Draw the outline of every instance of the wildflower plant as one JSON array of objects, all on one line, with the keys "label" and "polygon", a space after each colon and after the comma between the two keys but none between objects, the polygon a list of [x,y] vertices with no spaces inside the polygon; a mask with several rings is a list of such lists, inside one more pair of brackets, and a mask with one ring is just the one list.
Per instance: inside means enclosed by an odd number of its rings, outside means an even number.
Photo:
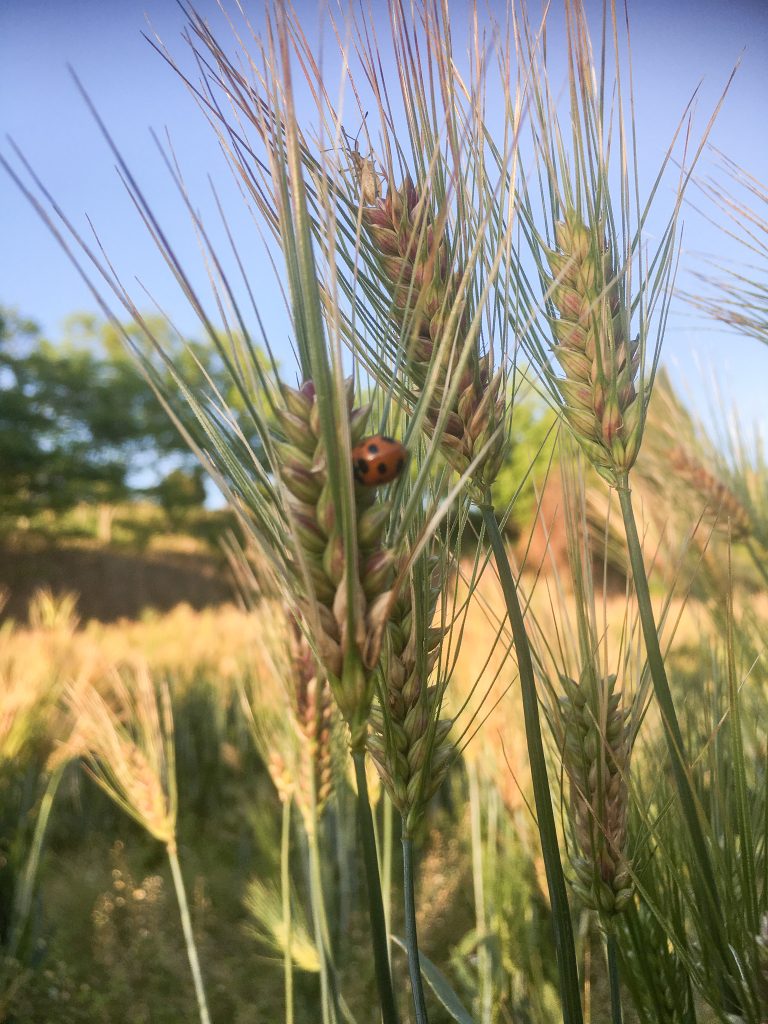
[{"label": "wildflower plant", "polygon": [[[477,219],[467,195],[462,200],[466,215],[478,221],[457,234],[467,258],[457,257],[445,231],[446,199],[460,177],[440,180],[446,166],[437,162],[433,179],[419,154],[421,199],[407,182],[397,195],[390,170],[388,195],[380,201],[381,165],[348,150],[341,121],[328,98],[326,83],[298,22],[279,7],[272,54],[257,74],[258,90],[244,76],[198,18],[193,20],[196,39],[233,97],[234,116],[217,124],[222,144],[233,156],[234,168],[286,256],[293,323],[307,322],[310,302],[314,326],[329,333],[328,365],[319,373],[315,364],[327,357],[296,341],[304,382],[275,401],[274,460],[266,443],[270,478],[282,479],[316,599],[313,611],[323,647],[315,649],[350,731],[359,792],[364,792],[361,746],[370,722],[368,748],[403,819],[405,866],[412,887],[411,832],[455,754],[448,738],[451,722],[440,717],[444,683],[429,680],[439,653],[440,629],[432,626],[435,603],[451,559],[434,555],[433,531],[463,487],[484,495],[500,463],[510,423],[505,402],[512,372],[505,356],[506,320],[493,312],[503,340],[497,352],[482,349],[477,336],[489,293],[506,251],[508,226],[502,221],[487,226],[503,204]],[[396,422],[412,455],[416,473],[402,476],[383,499],[353,483],[354,509],[347,508],[352,448],[374,421],[382,432]],[[288,38],[317,100],[321,129],[331,149],[317,145],[299,128],[290,100]],[[371,405],[353,406],[351,382],[341,384],[342,340],[351,348],[358,367],[377,385]],[[336,407],[345,407],[343,436],[324,434],[323,396],[335,383]],[[411,972],[419,1020],[426,1020],[414,931],[409,937]],[[251,160],[242,140],[247,125],[267,148],[269,170]],[[393,5],[394,43],[404,57],[410,30]],[[491,261],[475,301],[475,268]],[[406,95],[417,96],[424,86],[415,78],[402,83]],[[449,70],[444,52],[433,56],[441,77]],[[362,56],[368,70],[375,65],[375,43]],[[301,279],[301,261],[314,252],[316,261]],[[478,172],[486,203],[494,199],[488,183]],[[510,208],[509,179],[501,178],[504,201]],[[339,463],[323,453],[350,453]],[[408,925],[415,927],[413,908],[406,907]],[[446,464],[432,475],[438,454]],[[350,556],[360,572],[350,577]],[[299,247],[293,233],[306,231]],[[460,137],[453,155],[458,168]],[[291,188],[300,201],[290,206]]]},{"label": "wildflower plant", "polygon": [[[345,262],[338,260],[343,290],[353,306],[344,323],[349,342],[363,364],[409,418],[409,437],[424,435],[427,455],[420,464],[419,477],[441,460],[449,495],[463,494],[481,510],[486,538],[492,547],[510,617],[522,683],[526,728],[543,849],[552,902],[566,1020],[579,1023],[581,1015],[573,939],[540,729],[534,673],[521,607],[491,499],[491,488],[508,449],[513,398],[519,381],[509,313],[518,303],[512,241],[516,200],[517,144],[524,90],[511,91],[508,74],[513,55],[509,45],[498,52],[507,121],[501,146],[492,144],[482,115],[488,68],[477,24],[474,28],[471,75],[464,80],[454,58],[448,13],[429,2],[420,9],[428,41],[429,75],[412,55],[419,50],[413,31],[397,4],[391,5],[406,130],[403,141],[394,128],[399,119],[365,29],[358,30],[381,138],[374,148],[365,118],[367,155],[356,152],[348,167]],[[381,317],[388,330],[382,339],[373,329],[374,317]],[[427,1019],[417,998],[417,1020]],[[412,964],[413,990],[419,982]]]}]

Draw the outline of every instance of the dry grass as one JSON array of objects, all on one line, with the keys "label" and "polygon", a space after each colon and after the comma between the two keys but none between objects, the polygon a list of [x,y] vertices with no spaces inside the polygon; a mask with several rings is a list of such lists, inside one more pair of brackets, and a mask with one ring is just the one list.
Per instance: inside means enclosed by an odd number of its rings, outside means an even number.
[{"label": "dry grass", "polygon": [[[231,605],[198,611],[182,604],[166,615],[149,614],[142,620],[103,624],[92,620],[76,628],[76,621],[57,613],[52,625],[33,627],[9,626],[0,633],[0,681],[3,711],[0,728],[4,756],[15,756],[30,736],[45,730],[52,742],[68,736],[69,725],[55,704],[63,686],[76,679],[104,690],[116,667],[133,667],[139,658],[154,678],[167,678],[176,697],[198,681],[205,681],[229,705],[235,688],[246,678],[261,678],[261,688],[279,685],[263,665],[264,625],[257,610],[251,613]],[[509,811],[522,812],[531,787],[515,658],[505,629],[497,642],[504,612],[500,587],[494,573],[488,569],[477,584],[458,644],[454,677],[449,688],[452,713],[468,702],[461,721],[469,723],[463,742],[465,759],[475,761],[480,772],[495,783]],[[690,651],[698,652],[702,636],[712,629],[710,614],[704,604],[680,596],[665,606],[659,597],[655,609],[664,626],[663,639],[682,661]],[[525,575],[524,583],[530,590],[530,613],[539,623],[547,623],[547,643],[557,646],[569,642],[558,624],[575,617],[568,614],[573,598],[567,590],[560,590],[554,577]],[[608,597],[604,610],[608,657],[620,647],[626,604],[623,595]],[[748,595],[749,611],[755,616],[768,622],[768,596]],[[281,706],[285,698],[282,690],[273,697]]]}]

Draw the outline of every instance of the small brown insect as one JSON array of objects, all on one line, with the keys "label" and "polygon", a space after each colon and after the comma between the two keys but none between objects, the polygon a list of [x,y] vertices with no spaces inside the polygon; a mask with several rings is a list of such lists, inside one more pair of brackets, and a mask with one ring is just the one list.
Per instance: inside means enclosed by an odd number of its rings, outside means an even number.
[{"label": "small brown insect", "polygon": [[[369,206],[374,205],[381,195],[381,187],[373,159],[369,157],[364,157],[359,149],[358,138],[364,125],[361,125],[361,129],[353,139],[345,132],[349,156],[352,163],[359,182],[362,199],[364,204]],[[367,111],[363,121],[367,116]]]}]

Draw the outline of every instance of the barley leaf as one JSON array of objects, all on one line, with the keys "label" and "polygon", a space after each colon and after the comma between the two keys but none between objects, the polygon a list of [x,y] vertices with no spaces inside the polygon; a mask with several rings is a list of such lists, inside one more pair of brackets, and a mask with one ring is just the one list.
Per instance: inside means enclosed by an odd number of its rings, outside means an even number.
[{"label": "barley leaf", "polygon": [[[442,1005],[457,1024],[474,1024],[472,1018],[451,986],[448,980],[442,972],[421,950],[419,956],[421,973]],[[391,939],[405,952],[407,951],[405,942],[394,934]]]}]

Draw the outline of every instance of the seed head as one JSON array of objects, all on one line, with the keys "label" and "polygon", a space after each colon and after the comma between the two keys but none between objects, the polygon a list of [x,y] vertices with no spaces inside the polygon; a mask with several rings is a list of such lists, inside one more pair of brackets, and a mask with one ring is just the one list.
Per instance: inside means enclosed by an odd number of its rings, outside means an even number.
[{"label": "seed head", "polygon": [[173,728],[169,690],[165,684],[157,689],[146,666],[139,664],[131,674],[130,685],[115,671],[105,697],[90,682],[70,687],[67,700],[76,718],[74,744],[89,764],[95,779],[115,802],[134,818],[155,838],[167,845],[174,844],[177,810]]},{"label": "seed head", "polygon": [[545,253],[552,275],[550,293],[553,310],[549,320],[554,339],[554,353],[565,375],[555,380],[563,402],[563,412],[579,443],[600,475],[613,484],[632,467],[638,454],[643,428],[645,395],[638,393],[639,343],[629,337],[629,317],[623,280],[616,270],[613,253],[606,242],[602,225],[587,226],[576,210],[567,209],[563,220],[555,225],[556,248]]},{"label": "seed head", "polygon": [[392,296],[391,315],[398,328],[407,332],[408,370],[418,392],[429,389],[430,399],[426,414],[427,430],[433,435],[438,429],[441,454],[458,473],[464,473],[477,455],[484,453],[474,472],[473,482],[481,493],[495,478],[503,457],[505,434],[500,428],[504,418],[503,372],[494,372],[490,353],[483,355],[472,342],[461,369],[456,361],[461,359],[470,327],[466,307],[462,269],[453,268],[448,235],[436,222],[427,197],[407,178],[402,186],[363,208],[363,219],[385,283]]},{"label": "seed head", "polygon": [[254,657],[253,671],[241,685],[241,701],[246,718],[251,726],[257,747],[266,765],[281,801],[294,800],[301,814],[308,834],[313,830],[331,795],[333,787],[332,749],[337,721],[330,689],[311,647],[295,622],[279,602],[262,598],[258,611],[261,627],[261,643]]},{"label": "seed head", "polygon": [[699,495],[706,499],[709,512],[715,520],[715,525],[724,530],[729,530],[734,540],[744,540],[749,538],[753,532],[751,519],[747,510],[733,491],[721,480],[714,475],[697,459],[681,447],[677,447],[670,454],[670,463]]},{"label": "seed head", "polygon": [[619,913],[632,899],[633,886],[627,853],[628,777],[631,753],[630,731],[627,725],[627,713],[621,708],[621,693],[615,691],[616,676],[610,675],[595,683],[587,678],[578,683],[564,675],[561,679],[565,691],[560,703],[563,732],[562,756],[570,790],[569,813],[578,853],[573,859],[575,876],[573,887],[586,904],[607,918]]},{"label": "seed head", "polygon": [[[301,606],[305,622],[316,626],[306,628],[321,666],[326,674],[340,710],[351,731],[353,745],[363,741],[372,694],[370,671],[378,659],[384,609],[390,606],[382,599],[390,590],[394,577],[394,555],[382,545],[391,507],[388,501],[379,500],[376,489],[355,486],[358,550],[354,591],[349,594],[341,525],[332,494],[314,384],[308,380],[298,389],[282,386],[283,403],[276,411],[275,448],[279,459],[275,468],[285,489],[306,572],[296,565],[296,576],[303,591]],[[347,412],[352,446],[357,445],[366,433],[371,406],[353,406],[353,385],[350,379],[347,391]],[[356,646],[363,663],[362,670],[353,674],[341,672],[349,647]],[[353,637],[347,636],[348,602],[355,602],[357,634]]]},{"label": "seed head", "polygon": [[[430,677],[438,657],[444,632],[442,628],[432,628],[419,632],[414,607],[416,601],[424,600],[422,593],[415,586],[398,597],[387,625],[378,670],[380,696],[372,708],[368,748],[390,797],[403,818],[404,828],[407,833],[415,828],[427,803],[439,787],[447,772],[455,752],[449,736],[453,721],[441,718],[441,688],[430,684]],[[430,586],[425,621],[432,622],[440,587]]]}]

